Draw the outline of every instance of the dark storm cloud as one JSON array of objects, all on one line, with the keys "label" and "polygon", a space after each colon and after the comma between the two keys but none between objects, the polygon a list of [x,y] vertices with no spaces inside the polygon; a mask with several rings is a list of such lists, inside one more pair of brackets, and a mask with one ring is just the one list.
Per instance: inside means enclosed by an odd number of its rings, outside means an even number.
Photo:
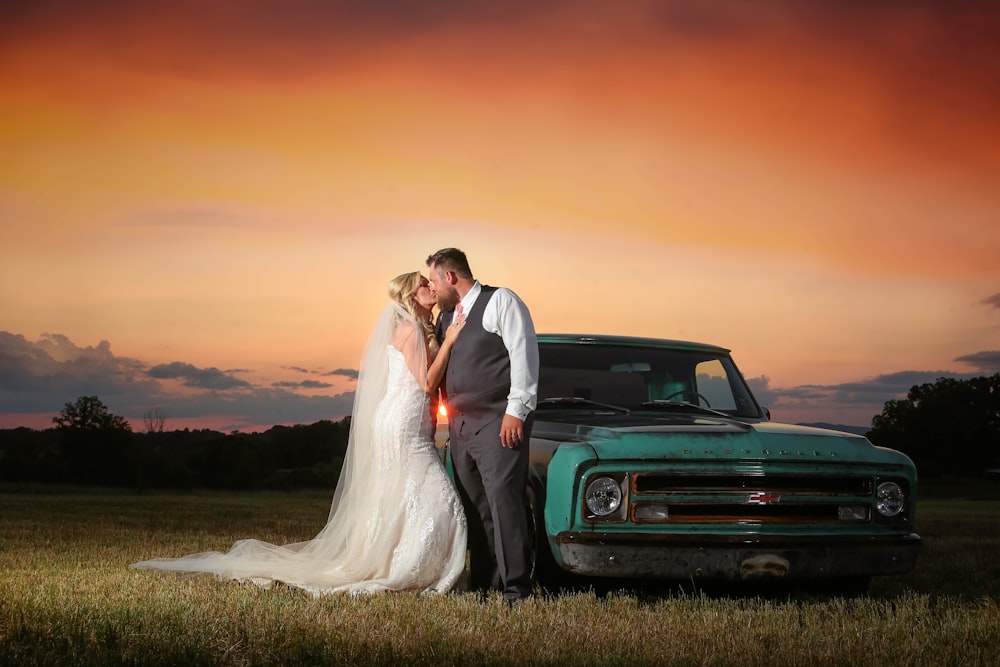
[{"label": "dark storm cloud", "polygon": [[192,364],[181,362],[173,362],[166,364],[160,364],[153,367],[148,371],[149,376],[158,379],[182,379],[185,386],[204,389],[223,390],[250,387],[250,383],[226,373],[216,368],[198,368]]}]

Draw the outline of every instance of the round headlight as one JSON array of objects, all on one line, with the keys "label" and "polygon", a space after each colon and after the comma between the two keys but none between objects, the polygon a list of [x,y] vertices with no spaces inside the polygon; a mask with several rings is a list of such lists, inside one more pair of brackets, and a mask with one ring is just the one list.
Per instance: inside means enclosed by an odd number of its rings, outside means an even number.
[{"label": "round headlight", "polygon": [[586,490],[585,499],[587,507],[595,516],[607,516],[617,511],[621,504],[622,498],[622,492],[618,482],[609,477],[598,477],[589,483]]},{"label": "round headlight", "polygon": [[905,505],[905,497],[902,489],[899,484],[892,482],[883,482],[877,486],[875,500],[877,511],[882,515],[886,517],[893,517],[899,514],[903,509]]}]

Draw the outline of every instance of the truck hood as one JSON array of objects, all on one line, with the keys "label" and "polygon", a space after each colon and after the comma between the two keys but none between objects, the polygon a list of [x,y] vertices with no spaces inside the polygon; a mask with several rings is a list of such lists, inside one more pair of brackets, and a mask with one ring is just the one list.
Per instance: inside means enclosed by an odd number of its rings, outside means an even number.
[{"label": "truck hood", "polygon": [[532,436],[554,441],[587,443],[599,459],[672,459],[793,460],[805,463],[819,460],[860,463],[905,463],[909,459],[898,451],[877,447],[860,435],[818,428],[769,422],[755,423],[710,416],[692,415],[584,415],[578,413],[572,416],[564,413],[555,418],[539,415]]}]

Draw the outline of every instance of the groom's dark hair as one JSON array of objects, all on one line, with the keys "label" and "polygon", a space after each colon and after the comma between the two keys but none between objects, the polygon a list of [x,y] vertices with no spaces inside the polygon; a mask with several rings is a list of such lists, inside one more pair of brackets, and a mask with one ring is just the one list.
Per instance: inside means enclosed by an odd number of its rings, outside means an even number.
[{"label": "groom's dark hair", "polygon": [[427,267],[433,267],[438,266],[442,268],[446,271],[451,271],[459,277],[465,279],[472,279],[473,275],[469,266],[467,258],[464,252],[456,248],[444,248],[430,255],[427,259]]}]

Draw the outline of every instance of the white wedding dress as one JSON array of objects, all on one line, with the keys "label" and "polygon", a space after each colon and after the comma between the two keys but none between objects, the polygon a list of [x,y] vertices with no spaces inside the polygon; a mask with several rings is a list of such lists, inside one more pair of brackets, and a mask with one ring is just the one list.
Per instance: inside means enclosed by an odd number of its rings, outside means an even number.
[{"label": "white wedding dress", "polygon": [[408,329],[417,323],[399,310],[390,307],[372,336],[362,364],[347,455],[326,527],[311,541],[280,546],[252,539],[238,541],[228,553],[211,552],[137,562],[130,567],[187,572],[211,572],[223,578],[252,581],[265,587],[278,582],[307,590],[315,595],[340,592],[358,594],[392,590],[444,593],[454,588],[465,568],[467,529],[463,506],[434,445],[430,400],[417,373],[426,372],[423,335]]}]

